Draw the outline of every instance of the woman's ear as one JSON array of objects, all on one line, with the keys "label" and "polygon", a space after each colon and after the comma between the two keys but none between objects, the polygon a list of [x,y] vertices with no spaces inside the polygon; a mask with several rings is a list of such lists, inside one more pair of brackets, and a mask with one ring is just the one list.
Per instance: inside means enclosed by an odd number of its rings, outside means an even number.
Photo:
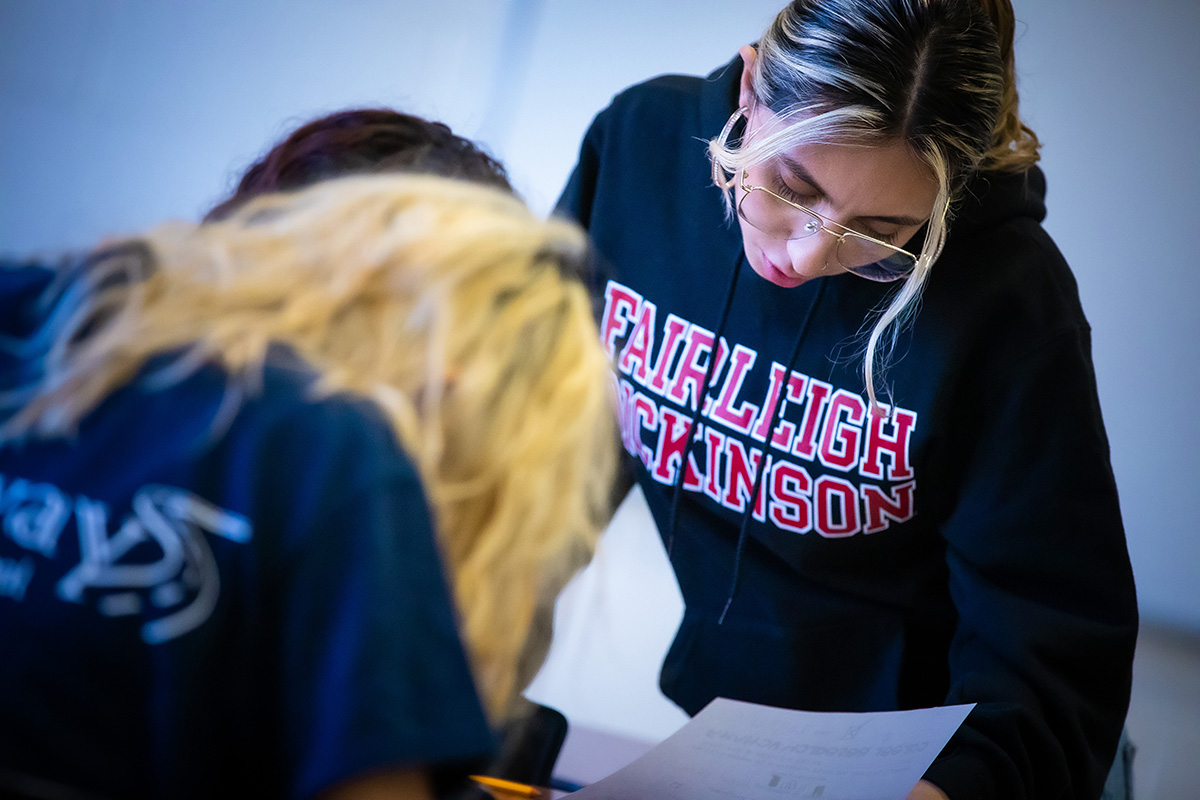
[{"label": "woman's ear", "polygon": [[738,50],[743,62],[743,69],[740,84],[738,106],[749,109],[753,108],[756,102],[756,96],[753,88],[752,73],[757,54],[754,48],[750,45],[744,45]]}]

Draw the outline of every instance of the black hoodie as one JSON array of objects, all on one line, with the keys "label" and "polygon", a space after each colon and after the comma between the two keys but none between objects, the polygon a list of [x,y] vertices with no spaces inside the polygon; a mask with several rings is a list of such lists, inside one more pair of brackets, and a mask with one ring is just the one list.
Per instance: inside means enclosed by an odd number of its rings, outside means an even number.
[{"label": "black hoodie", "polygon": [[[738,225],[727,219],[704,149],[735,109],[740,60],[706,78],[665,76],[625,90],[594,120],[558,209],[587,226],[596,245],[601,334],[615,360],[624,444],[666,544],[687,608],[661,671],[662,690],[692,715],[717,696],[810,710],[869,711],[974,702],[977,707],[925,776],[953,798],[1097,797],[1113,758],[1128,704],[1137,621],[1135,594],[1090,357],[1090,335],[1071,272],[1044,229],[1043,174],[982,174],[969,186],[913,324],[902,335],[883,384],[891,418],[869,413],[861,371],[862,330],[893,288],[843,273],[784,290],[757,276],[745,262]],[[710,389],[693,444],[686,446],[697,391],[708,376]],[[749,501],[764,458],[767,465],[756,504]],[[685,448],[689,465],[678,498],[674,497]],[[768,414],[786,383],[781,419]]]}]

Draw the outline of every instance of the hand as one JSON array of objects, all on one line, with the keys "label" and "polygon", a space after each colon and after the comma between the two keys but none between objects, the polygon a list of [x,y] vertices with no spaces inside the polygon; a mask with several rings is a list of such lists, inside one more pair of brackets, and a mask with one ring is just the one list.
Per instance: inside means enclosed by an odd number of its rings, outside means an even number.
[{"label": "hand", "polygon": [[920,780],[914,787],[907,796],[906,800],[949,800],[948,796],[940,789],[935,785],[924,780]]}]

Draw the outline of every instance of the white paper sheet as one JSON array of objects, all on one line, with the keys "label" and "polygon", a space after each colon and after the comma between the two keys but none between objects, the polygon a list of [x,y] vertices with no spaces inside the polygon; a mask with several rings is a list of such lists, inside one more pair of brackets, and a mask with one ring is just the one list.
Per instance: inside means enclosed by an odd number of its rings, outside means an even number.
[{"label": "white paper sheet", "polygon": [[568,796],[580,800],[781,800],[785,798],[820,798],[824,800],[903,800],[971,710],[973,704],[904,711],[867,713],[823,713],[788,710],[720,698],[713,701],[676,733],[621,770]]}]

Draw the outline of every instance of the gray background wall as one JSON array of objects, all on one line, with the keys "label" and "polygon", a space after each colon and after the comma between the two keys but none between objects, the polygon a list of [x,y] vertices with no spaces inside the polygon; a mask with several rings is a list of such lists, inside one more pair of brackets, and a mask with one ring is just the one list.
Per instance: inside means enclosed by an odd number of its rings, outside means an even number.
[{"label": "gray background wall", "polygon": [[[723,62],[759,33],[783,0],[694,0],[688,4],[635,0],[446,0],[438,4],[407,0],[211,0],[189,3],[164,0],[0,0],[0,253],[50,252],[170,218],[196,218],[228,189],[234,177],[273,140],[313,115],[360,104],[384,104],[444,119],[464,135],[481,139],[508,164],[516,184],[537,211],[548,210],[565,178],[589,118],[626,84],[663,71],[704,72]],[[1192,0],[1018,0],[1018,62],[1025,116],[1045,143],[1044,164],[1050,183],[1048,227],[1074,266],[1093,329],[1096,367],[1144,616],[1151,621],[1200,632],[1200,413],[1196,411],[1200,344],[1200,265],[1195,257],[1200,199],[1200,48],[1200,4]]]}]

